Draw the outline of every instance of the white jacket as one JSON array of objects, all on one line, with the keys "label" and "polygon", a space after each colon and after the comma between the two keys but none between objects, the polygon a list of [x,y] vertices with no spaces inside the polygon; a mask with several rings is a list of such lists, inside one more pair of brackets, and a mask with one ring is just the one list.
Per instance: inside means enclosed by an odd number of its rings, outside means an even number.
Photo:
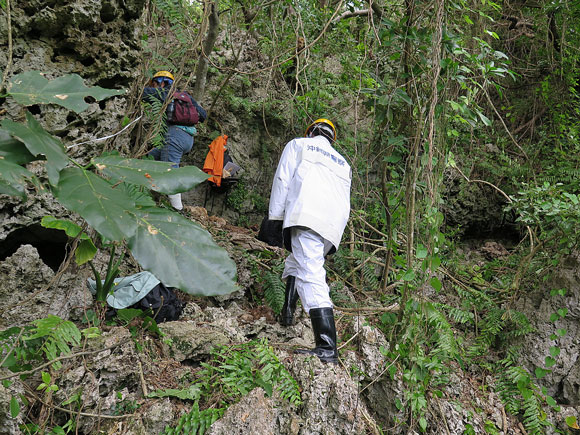
[{"label": "white jacket", "polygon": [[311,138],[298,138],[291,141],[285,146],[274,177],[269,206],[269,220],[283,220],[283,228],[298,226],[310,228],[332,243],[337,250],[349,217],[350,209],[351,168],[342,155],[335,150],[324,136],[318,136]]}]

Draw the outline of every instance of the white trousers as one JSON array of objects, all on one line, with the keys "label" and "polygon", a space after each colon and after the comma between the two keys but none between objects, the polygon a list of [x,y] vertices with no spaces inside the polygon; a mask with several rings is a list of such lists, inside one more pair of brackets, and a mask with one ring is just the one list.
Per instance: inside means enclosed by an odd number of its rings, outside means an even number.
[{"label": "white trousers", "polygon": [[291,230],[291,239],[292,251],[285,261],[285,267],[282,278],[284,279],[290,276],[295,276],[295,284],[304,309],[308,314],[311,308],[332,308],[333,306],[329,293],[329,288],[326,282],[326,273],[324,267],[324,256],[329,252],[333,245],[317,233],[307,228],[293,227]]}]

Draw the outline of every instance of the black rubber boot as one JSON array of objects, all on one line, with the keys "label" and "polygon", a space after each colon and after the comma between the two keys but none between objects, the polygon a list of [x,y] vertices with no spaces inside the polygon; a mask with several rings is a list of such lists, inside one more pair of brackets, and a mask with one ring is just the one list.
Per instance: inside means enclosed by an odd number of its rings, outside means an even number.
[{"label": "black rubber boot", "polygon": [[310,310],[310,316],[315,339],[315,349],[297,349],[294,353],[315,355],[324,363],[338,363],[338,352],[336,344],[336,331],[332,308],[314,308]]},{"label": "black rubber boot", "polygon": [[285,301],[280,316],[280,324],[283,326],[292,326],[294,323],[294,315],[298,298],[299,296],[296,288],[294,276],[288,276],[286,284]]}]

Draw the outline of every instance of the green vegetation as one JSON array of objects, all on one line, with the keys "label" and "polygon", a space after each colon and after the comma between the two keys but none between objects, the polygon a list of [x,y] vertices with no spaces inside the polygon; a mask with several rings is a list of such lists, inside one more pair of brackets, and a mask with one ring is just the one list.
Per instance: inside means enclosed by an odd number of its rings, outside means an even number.
[{"label": "green vegetation", "polygon": [[[26,198],[27,180],[32,181],[39,189],[52,193],[55,199],[72,212],[78,213],[97,233],[106,245],[112,246],[109,265],[106,272],[105,287],[99,289],[98,300],[104,300],[117,274],[122,256],[115,260],[115,246],[128,247],[136,259],[165,283],[194,294],[225,294],[234,290],[235,265],[225,252],[214,243],[209,233],[198,225],[170,211],[157,207],[148,195],[143,195],[144,189],[150,189],[161,193],[172,194],[188,190],[208,177],[196,167],[171,169],[169,163],[133,159],[112,155],[93,158],[88,166],[84,167],[66,155],[63,144],[55,137],[46,132],[28,111],[27,124],[22,124],[6,119],[2,121],[0,133],[2,156],[0,163],[0,193]],[[84,86],[80,77],[76,75],[65,76],[50,82],[37,72],[28,72],[11,78],[8,88],[9,95],[21,104],[50,103],[61,105],[78,113],[88,107],[83,98],[89,95],[99,99],[122,93],[96,87],[88,89]],[[45,185],[21,165],[45,158],[49,184]],[[205,259],[224,267],[222,276],[206,272],[199,277],[192,275],[192,263],[201,270],[208,266],[198,254],[203,251]],[[69,235],[87,240],[87,236],[77,227],[71,232],[71,224],[56,224],[69,229]],[[97,253],[94,248],[82,262],[88,261]],[[92,266],[99,286],[101,274]],[[86,244],[81,243],[78,248],[87,252],[84,248]],[[163,251],[171,255],[160,255]]]},{"label": "green vegetation", "polygon": [[[299,386],[286,369],[280,362],[265,339],[231,347],[219,347],[212,351],[211,363],[202,363],[202,369],[195,374],[196,382],[183,390],[158,391],[151,394],[155,397],[175,396],[184,399],[194,400],[194,404],[191,411],[181,417],[174,428],[166,428],[164,433],[169,435],[184,434],[203,434],[208,427],[223,414],[226,408],[257,387],[263,388],[267,396],[272,396],[276,391],[277,396],[298,407],[302,402]],[[208,407],[201,411],[199,402],[205,402]]]},{"label": "green vegetation", "polygon": [[[280,142],[301,134],[311,120],[322,115],[337,122],[337,147],[353,168],[352,215],[340,249],[326,264],[332,289],[348,288],[350,299],[333,290],[332,296],[337,305],[353,309],[371,299],[385,306],[397,303],[398,311],[369,317],[389,338],[387,374],[404,384],[404,394],[398,398],[399,422],[408,432],[432,430],[429,418],[455,367],[494,381],[489,387],[499,394],[507,412],[518,419],[529,434],[542,434],[550,424],[545,413],[558,405],[542,385],[557,363],[566,329],[558,329],[542,367],[523,367],[519,354],[522,337],[536,332],[514,302],[534,290],[564,298],[567,289],[550,289],[551,272],[579,245],[580,105],[580,5],[569,0],[514,3],[485,0],[419,1],[280,1],[228,0],[202,3],[176,0],[153,0],[148,11],[140,72],[144,78],[157,69],[168,69],[206,96],[209,111],[221,114],[210,128],[221,132],[222,113],[232,116],[244,129],[258,131],[260,161],[275,164]],[[3,119],[0,132],[0,193],[25,198],[29,188],[48,192],[76,216],[71,222],[45,218],[44,226],[65,230],[76,245],[77,264],[90,263],[98,249],[107,251],[111,260],[106,271],[93,269],[98,282],[105,278],[98,299],[104,299],[124,255],[130,252],[143,268],[150,269],[166,283],[200,295],[232,292],[235,266],[204,229],[154,203],[149,190],[167,194],[188,190],[205,179],[195,168],[181,168],[165,178],[166,165],[114,155],[94,157],[86,167],[68,157],[60,140],[46,132],[28,111],[25,124]],[[299,404],[298,390],[265,342],[218,349],[199,373],[195,388],[157,394],[194,403],[169,433],[202,433],[226,408],[257,385]],[[11,78],[7,96],[21,105],[55,103],[77,113],[84,110],[86,96],[99,100],[120,95],[120,91],[86,87],[78,76],[68,75],[49,81],[34,71]],[[38,347],[20,345],[5,366],[18,361],[27,366],[57,357],[80,340],[67,323],[59,323],[42,336],[44,322],[25,335],[30,344],[42,338],[47,341]],[[507,254],[471,262],[458,250],[471,223],[449,219],[457,207],[474,219],[474,215],[489,224],[475,235],[482,239],[501,230],[511,233]],[[282,308],[284,288],[279,259],[266,258],[252,263],[252,303],[269,305],[276,314]],[[239,214],[238,224],[250,224],[246,212],[265,213],[267,192],[255,192],[253,180],[242,179],[229,195],[227,206]],[[136,157],[163,138],[163,105],[145,108],[150,128],[130,152]],[[189,274],[202,251],[209,264],[225,266],[227,273],[211,282]],[[472,420],[464,433],[496,433],[500,430],[487,418],[479,429]],[[36,176],[24,165],[45,159],[47,181]],[[218,45],[204,45],[217,25],[221,32]],[[563,305],[547,321],[565,321],[568,313]],[[43,376],[43,394],[50,394],[56,378]],[[174,267],[158,259],[184,258]],[[566,425],[577,428],[577,418],[567,417]],[[11,403],[11,414],[19,414],[19,402]],[[8,330],[5,340],[21,332]]]}]

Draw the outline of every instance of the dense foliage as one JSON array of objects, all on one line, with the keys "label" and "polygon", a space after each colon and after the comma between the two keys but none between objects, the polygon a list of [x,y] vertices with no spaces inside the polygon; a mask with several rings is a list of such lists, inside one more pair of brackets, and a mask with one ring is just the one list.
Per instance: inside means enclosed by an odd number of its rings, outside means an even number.
[{"label": "dense foliage", "polygon": [[[348,158],[353,169],[352,214],[340,251],[327,264],[336,305],[353,309],[371,299],[387,306],[397,304],[399,311],[376,316],[376,324],[390,336],[394,345],[384,352],[391,361],[387,373],[404,382],[406,392],[397,406],[404,411],[408,428],[428,431],[429,398],[438,395],[454,364],[476,367],[475,372],[495,375],[495,386],[510,413],[519,418],[529,433],[543,433],[549,424],[544,409],[558,405],[538,383],[556,362],[559,350],[556,344],[544,367],[524,368],[518,363],[516,340],[532,331],[528,320],[511,305],[518,295],[550,278],[546,260],[553,266],[577,247],[580,224],[579,184],[580,86],[580,5],[572,0],[497,3],[490,0],[389,1],[289,0],[282,1],[228,0],[208,2],[150,1],[141,67],[144,78],[157,69],[171,69],[179,79],[195,83],[196,96],[205,95],[210,113],[219,107],[227,107],[246,123],[274,131],[286,128],[288,137],[302,135],[304,126],[321,115],[334,121],[338,130],[337,148]],[[85,212],[69,192],[82,179],[87,191],[97,182],[113,195],[108,179],[135,183],[135,169],[143,165],[111,156],[93,160],[94,168],[107,168],[98,176],[82,167],[65,168],[68,162],[60,147],[34,148],[49,141],[30,115],[26,132],[44,137],[44,141],[21,139],[24,126],[4,120],[0,146],[8,149],[18,137],[31,152],[13,156],[9,173],[0,159],[2,193],[24,195],[25,164],[40,153],[47,157],[49,184],[62,204],[79,214],[105,238],[120,242],[128,239],[131,250],[139,251],[141,238],[149,237],[148,224],[159,229],[168,212],[131,207],[128,220],[108,219],[116,224],[98,226],[104,210]],[[465,263],[455,250],[464,235],[476,228],[480,238],[506,231],[518,239],[507,256],[476,266]],[[264,303],[279,311],[284,285],[278,280],[279,262],[264,273],[255,265]],[[149,108],[150,128],[130,152],[140,156],[148,143],[158,143],[162,134],[162,107]],[[178,434],[183,426],[219,418],[221,409],[200,411],[197,395],[194,410],[180,420]],[[450,217],[461,205],[478,217],[477,224],[461,227]],[[292,402],[300,402],[291,382],[265,347],[259,349],[287,384]],[[242,362],[248,381],[258,373],[245,354],[236,354],[234,363]],[[263,142],[263,161],[276,161],[278,145]],[[217,376],[225,365],[205,366],[204,377]],[[252,62],[243,62],[246,46],[256,47]],[[257,83],[271,91],[265,97],[252,94]],[[226,350],[218,355],[222,363],[233,364]],[[167,229],[170,240],[185,224],[179,221],[176,229]],[[157,189],[166,193],[184,190],[173,185]],[[268,382],[261,367],[256,383]],[[440,301],[444,293],[457,303]],[[497,215],[511,221],[502,226]],[[113,204],[126,201],[111,196]],[[553,315],[564,318],[565,309]]]},{"label": "dense foliage", "polygon": [[[409,390],[403,404],[409,411],[409,424],[426,430],[427,392],[446,380],[450,361],[473,364],[498,373],[497,388],[510,403],[510,412],[520,416],[529,433],[543,433],[546,423],[541,406],[556,406],[555,400],[534,384],[550,369],[552,362],[529,373],[508,350],[512,341],[532,331],[527,318],[509,305],[520,292],[548,279],[549,268],[539,267],[548,257],[553,265],[578,244],[579,205],[577,196],[578,154],[578,34],[580,11],[577,2],[508,3],[459,1],[409,2],[320,1],[277,2],[264,8],[252,1],[222,2],[226,26],[242,26],[259,40],[261,50],[272,62],[268,72],[284,80],[290,101],[285,109],[296,135],[301,135],[301,127],[320,115],[337,121],[339,134],[338,149],[350,158],[353,169],[352,219],[341,249],[329,266],[335,289],[345,286],[356,293],[360,305],[370,296],[401,307],[398,315],[384,315],[380,323],[399,343],[389,352]],[[493,238],[494,231],[521,239],[507,260],[490,262],[483,270],[464,264],[453,250],[466,231]],[[479,229],[444,218],[462,195],[474,197],[472,213],[483,213]],[[461,305],[434,304],[427,301],[432,291],[459,295]],[[266,298],[276,309],[280,303],[271,294],[279,285],[269,273],[264,280]],[[267,101],[264,123],[278,116],[276,101]],[[215,65],[215,78],[229,77],[231,70]],[[256,64],[256,70],[243,73],[259,77],[267,72]],[[455,327],[465,332],[459,341],[451,330]],[[346,302],[333,290],[338,306]],[[506,358],[489,358],[491,350]],[[225,88],[223,96],[236,100]],[[245,80],[235,73],[232,82]],[[227,40],[235,51],[236,40]],[[501,227],[500,220],[512,221]]]}]

